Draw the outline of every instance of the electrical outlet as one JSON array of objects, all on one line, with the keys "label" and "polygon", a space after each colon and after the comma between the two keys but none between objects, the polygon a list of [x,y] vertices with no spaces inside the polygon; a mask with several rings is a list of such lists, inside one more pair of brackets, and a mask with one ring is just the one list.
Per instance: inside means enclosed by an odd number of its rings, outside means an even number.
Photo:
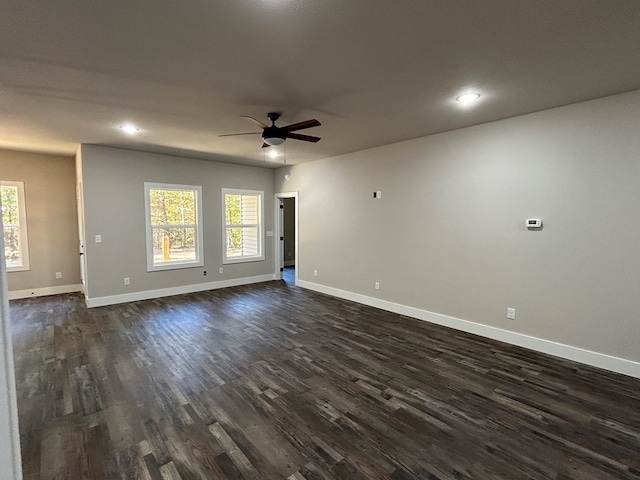
[{"label": "electrical outlet", "polygon": [[126,277],[123,279],[124,285],[130,285],[130,279],[129,277]]},{"label": "electrical outlet", "polygon": [[516,312],[515,308],[507,308],[507,319],[515,320],[516,318]]},{"label": "electrical outlet", "polygon": [[223,267],[220,267],[219,270],[219,274],[223,274]]},{"label": "electrical outlet", "polygon": [[100,235],[95,235],[95,243],[102,243],[102,236]]},{"label": "electrical outlet", "polygon": [[62,277],[62,272],[56,272],[55,274],[55,278],[57,279],[61,279]]},{"label": "electrical outlet", "polygon": [[313,274],[315,278],[316,277],[318,276],[318,270],[314,270]]},{"label": "electrical outlet", "polygon": [[380,282],[378,282],[376,281],[374,285],[375,290],[380,290]]},{"label": "electrical outlet", "polygon": [[203,272],[203,276],[206,276],[207,275],[207,271],[205,269]]}]

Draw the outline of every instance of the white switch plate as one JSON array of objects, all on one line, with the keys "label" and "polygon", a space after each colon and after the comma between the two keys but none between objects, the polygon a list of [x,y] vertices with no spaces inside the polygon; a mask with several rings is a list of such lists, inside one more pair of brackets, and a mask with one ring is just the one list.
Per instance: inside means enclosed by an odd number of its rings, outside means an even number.
[{"label": "white switch plate", "polygon": [[55,278],[57,279],[61,279],[62,277],[62,272],[56,272],[55,274]]},{"label": "white switch plate", "polygon": [[375,290],[380,290],[380,282],[375,282],[374,286]]},{"label": "white switch plate", "polygon": [[219,274],[222,274],[223,272],[223,267],[220,267],[219,270]]},{"label": "white switch plate", "polygon": [[129,277],[125,277],[123,281],[124,281],[124,285],[130,285],[130,279]]},{"label": "white switch plate", "polygon": [[317,277],[318,275],[318,270],[314,270],[313,275],[314,273],[314,277]]},{"label": "white switch plate", "polygon": [[101,235],[95,235],[95,243],[100,243],[102,242],[102,238]]},{"label": "white switch plate", "polygon": [[507,308],[507,319],[515,320],[516,316],[516,313],[515,308]]}]

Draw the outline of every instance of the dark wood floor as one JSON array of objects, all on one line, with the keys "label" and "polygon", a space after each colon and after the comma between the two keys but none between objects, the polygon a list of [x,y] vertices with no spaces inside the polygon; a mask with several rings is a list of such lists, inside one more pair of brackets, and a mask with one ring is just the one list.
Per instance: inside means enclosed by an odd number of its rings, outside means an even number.
[{"label": "dark wood floor", "polygon": [[279,280],[267,283],[87,310],[78,294],[11,301],[18,386],[20,424],[25,479],[291,479],[640,479],[640,380],[601,371],[301,289]]}]

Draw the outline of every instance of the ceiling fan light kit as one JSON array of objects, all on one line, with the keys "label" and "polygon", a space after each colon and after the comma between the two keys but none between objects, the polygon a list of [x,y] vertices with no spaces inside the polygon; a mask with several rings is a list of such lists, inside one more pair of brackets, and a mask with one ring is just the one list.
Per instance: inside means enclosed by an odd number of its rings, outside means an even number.
[{"label": "ceiling fan light kit", "polygon": [[279,137],[277,133],[263,133],[263,139],[264,143],[270,146],[275,146],[280,145],[285,142],[285,138],[281,136],[280,135]]}]

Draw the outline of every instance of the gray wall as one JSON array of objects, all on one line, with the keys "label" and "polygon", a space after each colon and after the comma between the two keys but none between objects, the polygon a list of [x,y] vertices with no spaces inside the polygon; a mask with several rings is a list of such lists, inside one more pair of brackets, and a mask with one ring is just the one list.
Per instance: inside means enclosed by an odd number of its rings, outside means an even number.
[{"label": "gray wall", "polygon": [[[640,296],[637,289],[640,284],[640,160],[640,91],[569,106],[277,170],[275,192],[299,191],[299,279],[360,294],[629,360],[640,361]],[[524,219],[540,216],[545,224],[541,231],[527,231]],[[506,320],[506,307],[516,308],[517,320]],[[382,199],[372,199],[373,190],[382,190]],[[380,282],[380,291],[374,290],[374,281]]]},{"label": "gray wall", "polygon": [[[257,276],[274,273],[273,252],[273,237],[265,237],[265,261],[226,265],[222,265],[222,224],[221,187],[265,191],[265,230],[273,230],[273,173],[270,169],[197,160],[157,154],[82,144],[79,153],[84,196],[87,293],[90,299],[140,292]],[[166,183],[203,186],[203,201],[204,267],[152,272],[146,272],[145,217],[144,211],[144,182]],[[131,277],[131,286],[123,285],[123,277]],[[97,244],[94,240],[96,234],[102,235],[102,243]],[[219,266],[224,268],[224,274],[217,273]]]},{"label": "gray wall", "polygon": [[[29,245],[30,271],[8,272],[8,283],[9,291],[55,288],[68,285],[80,285],[80,279],[74,157],[0,150],[0,176],[3,180],[24,182],[27,223]],[[55,272],[61,272],[62,278],[56,279]]]}]

